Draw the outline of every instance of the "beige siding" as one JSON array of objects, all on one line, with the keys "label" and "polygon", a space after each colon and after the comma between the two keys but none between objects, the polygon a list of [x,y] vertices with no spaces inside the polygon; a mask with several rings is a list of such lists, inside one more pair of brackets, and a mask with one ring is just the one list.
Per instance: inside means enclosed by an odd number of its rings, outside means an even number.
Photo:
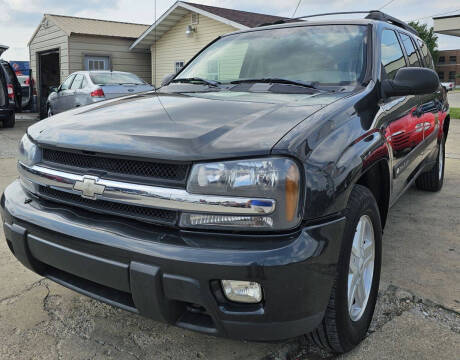
[{"label": "beige siding", "polygon": [[[190,23],[191,13],[188,13],[173,27],[158,40],[156,44],[156,57],[155,54],[155,45],[151,46],[152,58],[152,82],[159,85],[164,76],[174,72],[174,63],[181,60],[185,63],[189,60],[201,49],[217,37],[223,34],[238,30],[233,27],[202,15],[199,16],[199,24],[195,25],[196,31],[191,37],[187,37],[185,33],[187,27]],[[155,57],[156,59],[156,68],[155,65]]]},{"label": "beige siding", "polygon": [[134,73],[149,83],[151,82],[151,76],[150,53],[142,52],[129,51],[129,47],[133,41],[132,39],[97,36],[72,34],[69,39],[69,60],[70,72],[72,72],[84,70],[84,59],[85,55],[109,56],[113,71],[125,71]]},{"label": "beige siding", "polygon": [[29,47],[30,61],[30,65],[33,72],[33,76],[37,83],[37,89],[40,89],[40,82],[38,70],[37,54],[46,51],[54,49],[59,49],[60,55],[60,74],[61,82],[69,74],[68,51],[68,47],[67,36],[65,32],[55,25],[52,21],[48,21],[48,28],[41,27],[36,34],[30,43]]}]

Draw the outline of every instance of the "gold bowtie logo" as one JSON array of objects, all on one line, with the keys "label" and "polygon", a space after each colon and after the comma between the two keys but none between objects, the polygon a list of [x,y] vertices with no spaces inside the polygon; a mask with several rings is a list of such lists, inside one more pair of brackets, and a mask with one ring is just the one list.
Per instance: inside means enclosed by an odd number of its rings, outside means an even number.
[{"label": "gold bowtie logo", "polygon": [[95,200],[97,195],[102,195],[106,186],[97,184],[99,178],[91,176],[84,176],[82,181],[76,181],[73,187],[74,190],[81,191],[81,196],[84,198]]}]

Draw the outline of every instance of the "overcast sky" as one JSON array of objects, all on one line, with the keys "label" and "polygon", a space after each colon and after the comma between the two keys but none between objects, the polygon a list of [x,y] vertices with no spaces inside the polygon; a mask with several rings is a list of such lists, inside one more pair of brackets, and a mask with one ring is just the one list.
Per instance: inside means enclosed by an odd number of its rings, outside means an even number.
[{"label": "overcast sky", "polygon": [[[39,24],[44,13],[86,17],[149,24],[153,23],[155,19],[155,0],[4,0],[0,0],[0,44],[6,45],[11,48],[2,56],[8,60],[28,60],[27,44],[35,29]],[[407,21],[418,19],[432,25],[431,15],[443,15],[460,14],[460,2],[456,0],[394,0],[382,10],[392,15]],[[193,2],[229,8],[285,16],[291,16],[299,0],[188,0]],[[325,12],[378,9],[391,1],[389,0],[368,1],[358,0],[302,0],[297,15]],[[455,49],[460,48],[460,37],[439,35],[439,49]],[[176,1],[170,0],[157,0],[156,9],[157,18]]]}]

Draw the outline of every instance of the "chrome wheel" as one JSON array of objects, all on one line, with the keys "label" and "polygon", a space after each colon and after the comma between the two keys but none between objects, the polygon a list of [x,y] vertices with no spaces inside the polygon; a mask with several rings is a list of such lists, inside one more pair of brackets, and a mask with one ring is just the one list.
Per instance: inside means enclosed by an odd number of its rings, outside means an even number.
[{"label": "chrome wheel", "polygon": [[440,181],[442,178],[444,162],[443,149],[443,144],[441,143],[439,147],[439,155],[438,164],[439,164],[438,168],[439,174],[438,174]]},{"label": "chrome wheel", "polygon": [[350,258],[348,281],[348,305],[349,315],[352,321],[358,321],[362,316],[366,308],[372,285],[375,256],[375,244],[374,231],[371,219],[367,214],[360,217],[355,231]]}]

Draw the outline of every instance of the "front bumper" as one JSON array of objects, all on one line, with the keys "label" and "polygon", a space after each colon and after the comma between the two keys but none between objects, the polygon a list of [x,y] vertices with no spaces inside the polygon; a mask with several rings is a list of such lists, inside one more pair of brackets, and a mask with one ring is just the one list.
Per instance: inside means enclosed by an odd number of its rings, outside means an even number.
[{"label": "front bumper", "polygon": [[[266,341],[291,338],[311,331],[320,323],[326,308],[335,275],[344,224],[343,218],[324,224],[305,228],[291,235],[231,235],[176,231],[110,216],[104,216],[69,207],[30,198],[17,180],[5,190],[1,199],[2,219],[7,243],[17,259],[30,269],[80,293],[147,317],[189,329],[231,338]],[[260,304],[236,304],[226,300],[220,287],[220,279],[256,281],[262,285],[264,298]]]}]

